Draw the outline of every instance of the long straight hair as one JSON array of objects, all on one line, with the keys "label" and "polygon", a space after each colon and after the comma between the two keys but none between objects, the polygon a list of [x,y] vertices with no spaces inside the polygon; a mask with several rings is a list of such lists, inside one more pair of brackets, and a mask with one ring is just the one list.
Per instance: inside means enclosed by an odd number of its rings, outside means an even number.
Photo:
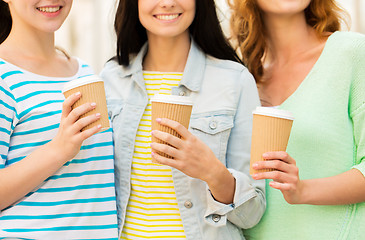
[{"label": "long straight hair", "polygon": [[[267,34],[263,18],[263,14],[257,3],[257,0],[229,0],[229,4],[233,10],[231,18],[231,27],[233,34],[233,38],[237,43],[237,47],[241,53],[243,62],[254,76],[257,82],[261,82],[264,72],[262,60],[267,50],[267,43],[266,45]],[[326,32],[334,32],[340,29],[342,20],[346,24],[346,12],[336,4],[336,0],[312,0],[309,5],[305,10],[306,23],[315,30],[318,37],[323,37]]]},{"label": "long straight hair", "polygon": [[[237,62],[241,62],[235,51],[231,46],[224,35],[217,16],[215,3],[214,0],[196,0],[196,8],[195,17],[189,28],[190,35],[204,53],[219,59],[230,60]],[[146,30],[139,21],[138,10],[138,0],[120,0],[117,10],[114,25],[115,30],[117,37],[117,52],[116,57],[120,65],[129,66],[131,55],[139,52],[141,48],[147,40],[147,35]]]},{"label": "long straight hair", "polygon": [[1,0],[0,1],[0,44],[7,38],[10,33],[12,26],[12,20],[8,4]]}]

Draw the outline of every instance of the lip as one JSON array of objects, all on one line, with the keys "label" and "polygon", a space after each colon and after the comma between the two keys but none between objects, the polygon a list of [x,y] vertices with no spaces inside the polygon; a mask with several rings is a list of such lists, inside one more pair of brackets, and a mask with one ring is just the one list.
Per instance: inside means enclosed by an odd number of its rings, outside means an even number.
[{"label": "lip", "polygon": [[36,7],[37,11],[43,15],[43,16],[50,17],[57,17],[61,12],[63,8],[63,6],[59,5],[48,5],[46,6],[42,6]]},{"label": "lip", "polygon": [[170,23],[168,22],[174,22],[181,18],[182,13],[164,13],[162,14],[154,14],[153,17],[159,21],[164,22]]}]

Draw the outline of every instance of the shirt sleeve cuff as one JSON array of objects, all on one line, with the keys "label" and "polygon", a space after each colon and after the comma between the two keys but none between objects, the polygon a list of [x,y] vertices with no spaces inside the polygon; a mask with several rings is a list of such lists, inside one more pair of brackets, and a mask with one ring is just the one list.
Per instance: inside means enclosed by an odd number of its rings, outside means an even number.
[{"label": "shirt sleeve cuff", "polygon": [[207,200],[207,209],[205,215],[206,220],[214,219],[216,214],[221,216],[226,215],[252,198],[257,196],[255,189],[249,184],[250,180],[247,176],[237,171],[232,169],[228,169],[235,179],[235,191],[233,203],[229,204],[224,204],[219,202],[214,199],[207,185],[206,188]]}]

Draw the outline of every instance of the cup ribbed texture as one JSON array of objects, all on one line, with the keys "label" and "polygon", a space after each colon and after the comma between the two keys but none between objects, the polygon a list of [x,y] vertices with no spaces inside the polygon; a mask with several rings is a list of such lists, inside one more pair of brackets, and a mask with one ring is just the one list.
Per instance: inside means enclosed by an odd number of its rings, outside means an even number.
[{"label": "cup ribbed texture", "polygon": [[[156,122],[156,118],[167,118],[181,123],[184,127],[188,128],[189,126],[190,118],[192,110],[192,105],[187,105],[177,104],[158,102],[152,102],[152,118],[151,116],[152,124],[152,130],[159,130],[173,135],[179,138],[182,138],[176,131],[168,127],[163,126]],[[166,143],[158,139],[152,136],[152,142],[161,143]],[[169,158],[173,158],[165,153],[158,152],[162,156]],[[152,158],[152,162],[158,162]]]},{"label": "cup ribbed texture", "polygon": [[104,87],[104,82],[100,81],[92,83],[83,85],[69,90],[64,92],[65,98],[66,98],[73,94],[77,92],[81,92],[81,98],[77,101],[75,103],[72,107],[73,109],[86,103],[90,103],[95,102],[96,104],[96,108],[80,116],[80,118],[94,114],[98,113],[102,114],[101,115],[100,119],[88,125],[81,130],[82,131],[89,129],[100,124],[101,124],[102,128],[101,130],[105,130],[110,127],[109,123],[105,92]]},{"label": "cup ribbed texture", "polygon": [[262,172],[271,171],[274,169],[270,169],[256,170],[252,169],[252,164],[258,161],[264,161],[262,154],[266,152],[275,151],[286,151],[286,149],[289,138],[293,120],[286,119],[268,116],[253,114],[253,126],[252,135],[251,150],[250,173],[251,175],[255,173]]}]

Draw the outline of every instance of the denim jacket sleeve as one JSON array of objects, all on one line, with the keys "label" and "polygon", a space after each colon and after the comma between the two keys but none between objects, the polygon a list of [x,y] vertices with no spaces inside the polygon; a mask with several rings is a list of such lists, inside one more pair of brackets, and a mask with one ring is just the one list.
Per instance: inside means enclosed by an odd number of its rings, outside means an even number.
[{"label": "denim jacket sleeve", "polygon": [[239,84],[241,89],[236,113],[234,120],[234,124],[228,142],[226,157],[227,167],[235,179],[236,183],[233,203],[228,205],[217,202],[212,196],[207,186],[206,192],[208,201],[205,216],[206,221],[214,225],[218,216],[220,219],[220,224],[224,224],[227,220],[239,227],[246,229],[254,226],[259,222],[266,208],[265,193],[265,183],[263,180],[257,181],[252,179],[249,174],[252,122],[252,112],[259,104],[259,99],[255,82],[251,74],[246,69],[241,72]]}]

